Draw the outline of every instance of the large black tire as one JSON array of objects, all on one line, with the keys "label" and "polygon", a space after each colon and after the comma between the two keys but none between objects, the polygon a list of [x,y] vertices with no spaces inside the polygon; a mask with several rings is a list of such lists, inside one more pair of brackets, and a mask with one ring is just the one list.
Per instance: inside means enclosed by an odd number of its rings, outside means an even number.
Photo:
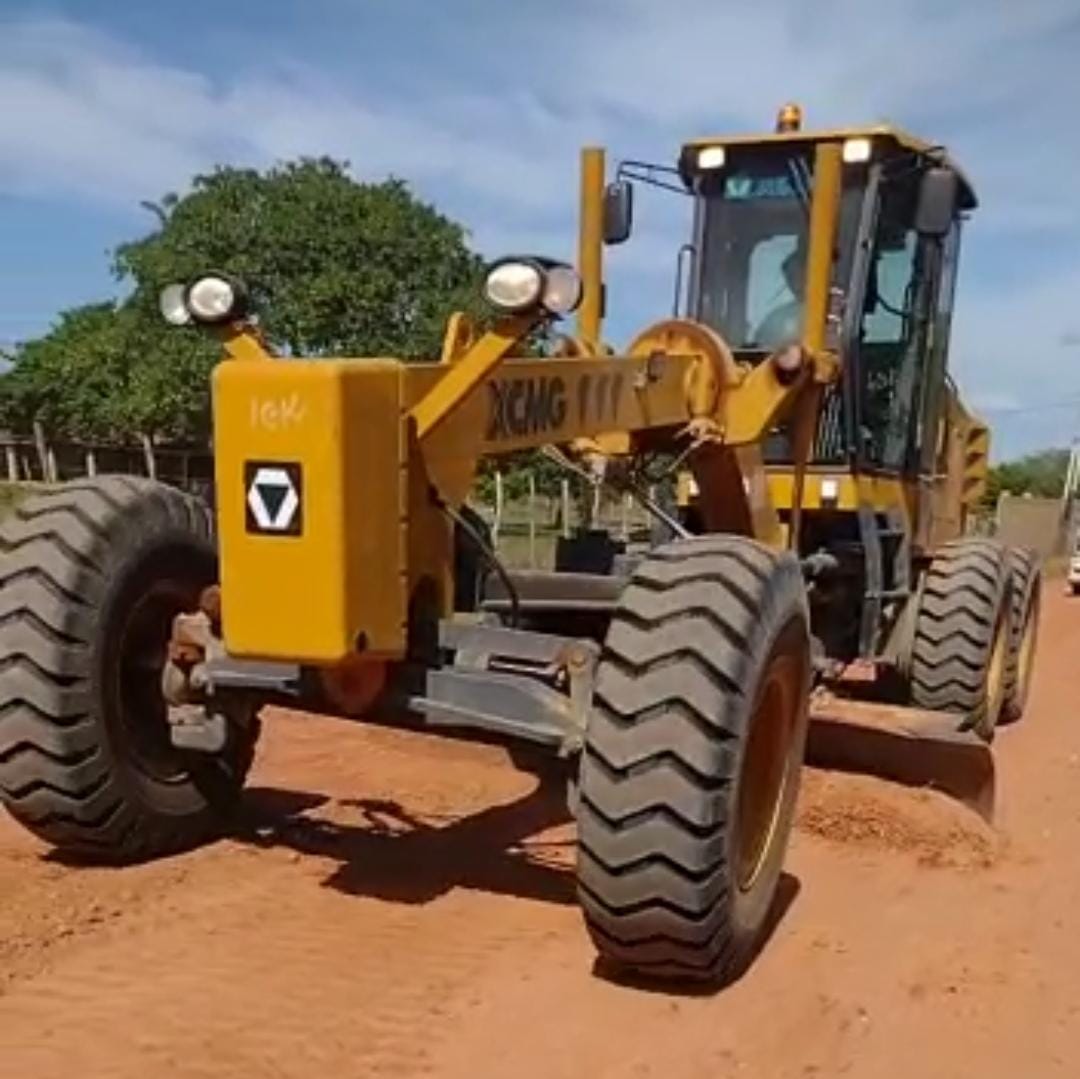
[{"label": "large black tire", "polygon": [[112,861],[148,857],[193,845],[213,833],[238,795],[251,762],[257,723],[235,727],[225,751],[217,756],[185,756],[172,748],[160,685],[161,670],[173,615],[195,607],[201,590],[216,579],[216,558],[208,512],[197,500],[152,481],[123,477],[103,477],[74,482],[23,503],[0,528],[0,799],[17,820],[57,849]]},{"label": "large black tire", "polygon": [[1027,547],[1015,547],[1008,550],[1011,579],[1011,611],[1009,644],[1004,676],[1004,696],[999,724],[1017,722],[1023,715],[1027,702],[1036,651],[1041,603],[1041,568],[1038,553]]},{"label": "large black tire", "polygon": [[1010,566],[1007,551],[995,541],[971,538],[947,543],[934,555],[922,582],[910,666],[912,703],[921,708],[951,712],[962,716],[961,728],[972,730],[987,741],[991,740],[1004,703],[1006,658],[1008,653],[1011,611]]},{"label": "large black tire", "polygon": [[744,970],[762,941],[776,892],[791,826],[806,735],[810,664],[807,603],[803,578],[796,559],[739,536],[710,536],[675,542],[657,549],[637,567],[615,610],[597,672],[595,701],[585,737],[578,796],[579,892],[590,934],[602,958],[645,976],[729,982]]}]

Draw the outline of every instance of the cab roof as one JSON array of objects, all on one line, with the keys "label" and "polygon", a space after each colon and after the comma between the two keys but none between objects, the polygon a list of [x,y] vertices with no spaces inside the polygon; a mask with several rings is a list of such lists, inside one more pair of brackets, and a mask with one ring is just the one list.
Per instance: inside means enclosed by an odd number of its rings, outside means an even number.
[{"label": "cab roof", "polygon": [[884,144],[892,150],[910,152],[931,157],[937,162],[951,168],[957,175],[960,182],[960,208],[968,212],[978,205],[974,189],[964,172],[949,156],[942,146],[926,141],[890,124],[872,125],[818,130],[794,129],[762,134],[722,135],[692,139],[684,144],[680,158],[680,168],[686,178],[693,170],[689,166],[692,152],[706,146],[722,146],[726,147],[782,145],[792,143],[842,142],[852,138],[868,138]]}]

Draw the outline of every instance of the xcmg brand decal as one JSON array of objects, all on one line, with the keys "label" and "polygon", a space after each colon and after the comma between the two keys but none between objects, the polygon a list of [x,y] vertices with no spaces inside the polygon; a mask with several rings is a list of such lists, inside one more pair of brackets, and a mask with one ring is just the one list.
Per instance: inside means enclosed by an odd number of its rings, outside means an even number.
[{"label": "xcmg brand decal", "polygon": [[489,406],[486,440],[497,441],[558,431],[566,421],[571,407],[575,408],[578,425],[585,427],[616,421],[625,380],[622,374],[603,374],[596,376],[586,374],[574,380],[572,392],[563,377],[556,375],[498,379],[488,382]]},{"label": "xcmg brand decal", "polygon": [[567,394],[564,380],[558,376],[539,376],[530,378],[516,378],[488,382],[490,407],[486,438],[492,441],[557,430],[564,423],[567,413]]}]

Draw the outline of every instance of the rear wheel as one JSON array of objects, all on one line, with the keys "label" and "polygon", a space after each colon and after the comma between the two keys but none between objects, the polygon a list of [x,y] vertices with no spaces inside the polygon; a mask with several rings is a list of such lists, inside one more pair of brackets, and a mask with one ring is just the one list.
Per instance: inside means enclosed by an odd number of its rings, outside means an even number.
[{"label": "rear wheel", "polygon": [[925,574],[918,608],[911,664],[911,703],[923,708],[952,712],[963,716],[961,728],[973,730],[987,741],[991,740],[1004,704],[1011,615],[1009,558],[1005,549],[991,540],[963,539],[944,545],[934,557]]},{"label": "rear wheel", "polygon": [[1037,642],[1041,595],[1041,571],[1037,553],[1029,548],[1010,548],[1008,552],[1011,575],[1011,615],[1009,644],[1004,677],[1004,699],[999,723],[1015,722],[1022,717],[1027,701]]},{"label": "rear wheel", "polygon": [[0,797],[15,818],[54,847],[108,859],[134,859],[190,846],[213,832],[238,794],[252,758],[256,721],[232,725],[226,749],[219,755],[185,755],[172,747],[160,681],[173,619],[181,611],[196,609],[200,592],[216,579],[216,560],[207,509],[195,500],[155,482],[125,477],[104,477],[76,482],[22,504],[0,530]]},{"label": "rear wheel", "polygon": [[637,568],[614,613],[598,669],[594,705],[586,734],[578,797],[579,891],[589,931],[602,958],[651,976],[730,981],[744,969],[762,939],[777,888],[791,825],[806,734],[810,662],[805,587],[797,561],[742,537],[715,536],[671,543],[656,550]]}]

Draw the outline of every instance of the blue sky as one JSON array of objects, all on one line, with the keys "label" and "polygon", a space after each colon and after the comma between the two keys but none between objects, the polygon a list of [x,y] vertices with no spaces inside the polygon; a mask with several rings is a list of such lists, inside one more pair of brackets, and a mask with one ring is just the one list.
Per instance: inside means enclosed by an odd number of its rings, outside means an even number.
[{"label": "blue sky", "polygon": [[[983,202],[966,234],[954,343],[954,371],[968,397],[993,422],[997,457],[1067,442],[1080,431],[1080,94],[1080,4],[1077,0],[914,0],[886,5],[853,0],[731,2],[727,0],[326,0],[143,3],[97,0],[36,3],[0,2],[0,341],[24,338],[43,330],[61,307],[113,294],[108,251],[153,225],[138,201],[182,188],[192,174],[217,162],[264,164],[299,154],[328,153],[349,159],[359,177],[403,176],[422,195],[465,223],[483,254],[530,249],[568,257],[573,251],[577,150],[585,142],[606,142],[613,156],[672,161],[685,136],[768,128],[780,102],[801,100],[811,126],[891,120],[949,145],[972,177]],[[618,343],[670,307],[675,253],[685,234],[680,199],[649,193],[640,202],[636,238],[610,256],[611,336]]]}]

